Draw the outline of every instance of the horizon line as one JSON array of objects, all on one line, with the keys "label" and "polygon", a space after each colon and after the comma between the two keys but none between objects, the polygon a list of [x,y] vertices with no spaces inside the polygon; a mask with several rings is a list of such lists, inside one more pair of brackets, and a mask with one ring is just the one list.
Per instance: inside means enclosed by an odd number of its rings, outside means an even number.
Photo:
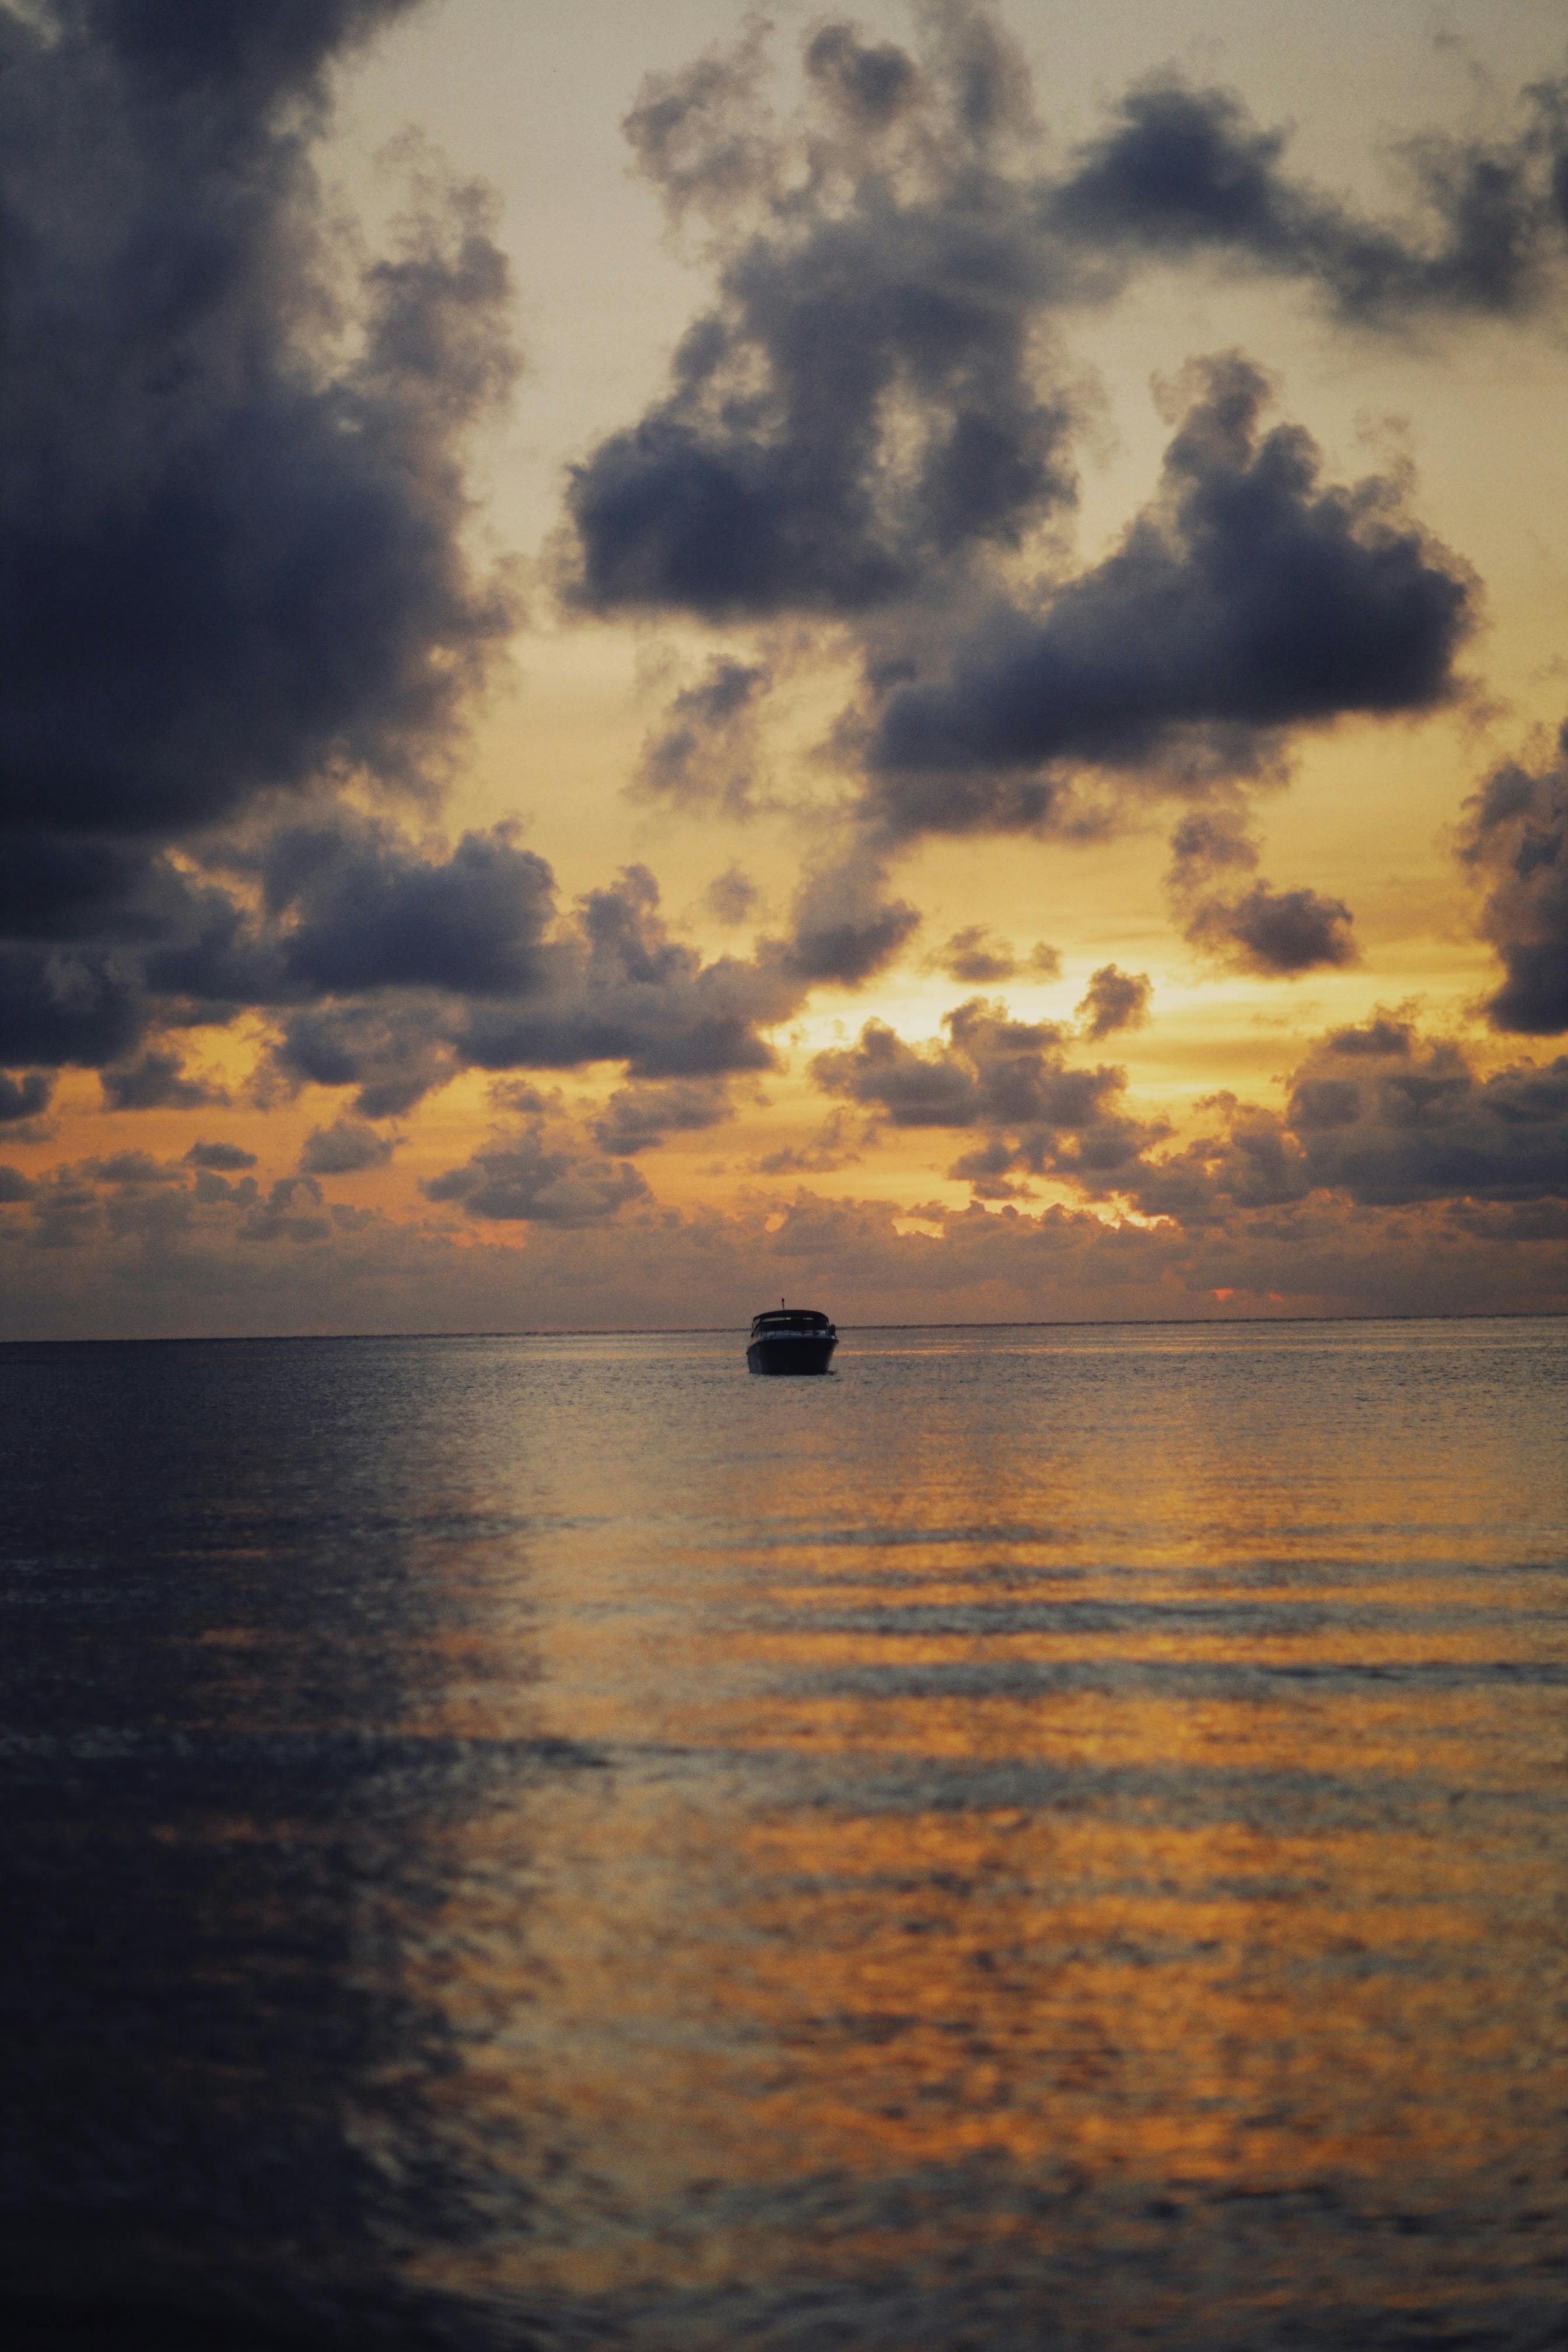
[{"label": "horizon line", "polygon": [[[1568,1320],[1568,1308],[1541,1308],[1298,1315],[973,1319],[837,1325],[840,1332],[1248,1328],[1263,1326],[1453,1322],[1496,1320]],[[125,1334],[88,1337],[0,1338],[0,1347],[290,1344],[371,1339],[719,1336],[743,1331],[743,1325],[729,1324],[698,1326],[544,1326],[484,1329],[297,1331],[274,1333]]]}]

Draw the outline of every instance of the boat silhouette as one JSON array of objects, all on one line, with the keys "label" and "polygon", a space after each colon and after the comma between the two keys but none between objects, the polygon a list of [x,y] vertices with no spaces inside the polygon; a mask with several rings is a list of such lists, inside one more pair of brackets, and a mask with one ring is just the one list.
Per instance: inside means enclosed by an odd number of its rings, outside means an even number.
[{"label": "boat silhouette", "polygon": [[816,1310],[787,1308],[782,1299],[780,1309],[761,1312],[752,1318],[747,1353],[748,1367],[752,1373],[800,1375],[826,1373],[837,1342],[837,1330],[828,1317]]}]

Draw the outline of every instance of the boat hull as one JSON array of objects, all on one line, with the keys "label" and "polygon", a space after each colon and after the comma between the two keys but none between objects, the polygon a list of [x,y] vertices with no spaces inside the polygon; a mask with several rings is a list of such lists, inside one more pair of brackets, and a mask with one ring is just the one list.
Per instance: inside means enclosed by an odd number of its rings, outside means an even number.
[{"label": "boat hull", "polygon": [[827,1373],[837,1341],[835,1334],[767,1334],[752,1340],[747,1349],[748,1370],[754,1374],[784,1375],[812,1375]]}]

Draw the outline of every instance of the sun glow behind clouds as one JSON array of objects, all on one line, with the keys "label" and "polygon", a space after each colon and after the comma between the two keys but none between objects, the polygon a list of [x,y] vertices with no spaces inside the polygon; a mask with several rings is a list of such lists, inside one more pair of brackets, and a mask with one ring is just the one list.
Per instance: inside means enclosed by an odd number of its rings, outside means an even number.
[{"label": "sun glow behind clouds", "polygon": [[[764,1246],[817,1251],[818,1281],[908,1294],[877,1234],[937,1235],[962,1286],[963,1212],[1019,1245],[984,1293],[995,1311],[1263,1299],[1328,1312],[1424,1295],[1461,1307],[1556,1297],[1563,1191],[1531,1139],[1556,1133],[1562,672],[1568,562],[1553,538],[1568,225],[1552,208],[1568,110],[1555,12],[1458,6],[1454,37],[1486,38],[1487,90],[1398,8],[1328,8],[1344,45],[1223,0],[1068,18],[966,5],[752,37],[716,0],[647,14],[598,0],[568,20],[495,5],[306,4],[289,35],[180,36],[150,62],[131,15],[7,16],[5,88],[31,124],[103,161],[62,210],[47,141],[13,137],[8,170],[31,240],[1,393],[40,642],[9,671],[13,878],[0,902],[0,1224],[16,1330],[214,1327],[306,1295],[324,1320],[440,1320],[448,1250],[501,1252],[508,1282],[584,1281],[607,1320],[661,1315],[688,1243],[744,1281]],[[173,306],[145,274],[170,176],[229,265]],[[1333,1094],[1335,1037],[1373,1032],[1384,1007],[1409,1038],[1353,1095]],[[100,557],[93,599],[52,559],[62,467]],[[1137,1270],[1086,1276],[1071,1236],[1121,1231]],[[229,1171],[189,1159],[198,1144],[254,1155]],[[312,181],[293,128],[322,121]],[[336,54],[347,19],[379,39]]]}]

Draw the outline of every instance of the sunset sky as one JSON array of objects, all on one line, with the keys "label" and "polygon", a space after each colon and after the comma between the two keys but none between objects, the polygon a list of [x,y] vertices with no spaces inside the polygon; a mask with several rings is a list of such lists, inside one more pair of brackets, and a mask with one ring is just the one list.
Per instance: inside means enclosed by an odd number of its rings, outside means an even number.
[{"label": "sunset sky", "polygon": [[300,0],[217,11],[195,0],[0,0],[5,608],[0,644],[0,1337],[727,1325],[784,1295],[852,1323],[1562,1309],[1568,1277],[1568,33],[1560,0],[1129,0],[742,9],[713,0]]}]

